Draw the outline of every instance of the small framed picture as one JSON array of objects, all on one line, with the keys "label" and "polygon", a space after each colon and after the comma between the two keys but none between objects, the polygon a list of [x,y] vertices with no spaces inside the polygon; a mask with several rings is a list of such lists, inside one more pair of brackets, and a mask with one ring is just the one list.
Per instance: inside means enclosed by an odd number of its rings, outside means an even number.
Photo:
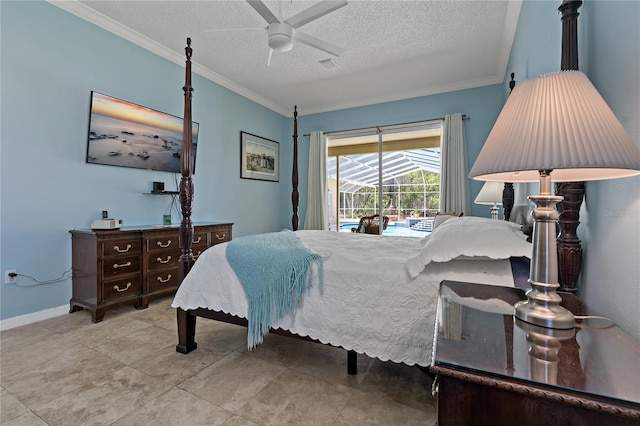
[{"label": "small framed picture", "polygon": [[279,143],[265,138],[241,131],[241,169],[240,178],[269,181],[279,182]]}]

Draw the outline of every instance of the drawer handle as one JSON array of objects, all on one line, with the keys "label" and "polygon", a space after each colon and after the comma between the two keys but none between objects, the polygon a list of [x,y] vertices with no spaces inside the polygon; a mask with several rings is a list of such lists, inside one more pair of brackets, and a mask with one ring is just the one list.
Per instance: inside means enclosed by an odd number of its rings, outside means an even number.
[{"label": "drawer handle", "polygon": [[172,275],[170,273],[164,281],[161,277],[157,277],[157,280],[162,283],[166,283],[167,282],[171,279]]},{"label": "drawer handle", "polygon": [[126,287],[121,289],[118,285],[114,285],[113,287],[115,291],[122,292],[127,291],[131,286],[132,285],[131,282],[128,282],[126,286]]},{"label": "drawer handle", "polygon": [[216,238],[219,240],[223,240],[226,239],[226,233],[220,235],[218,234],[216,234]]},{"label": "drawer handle", "polygon": [[119,253],[125,253],[129,251],[132,247],[131,244],[127,244],[127,247],[124,249],[120,249],[117,245],[113,247],[114,250]]},{"label": "drawer handle", "polygon": [[163,242],[158,241],[157,244],[160,247],[165,248],[170,246],[171,244],[171,240],[168,240],[166,244],[161,243]]},{"label": "drawer handle", "polygon": [[169,256],[167,256],[166,260],[162,260],[159,256],[157,259],[158,262],[164,264],[168,263],[171,259],[172,258],[169,254]]},{"label": "drawer handle", "polygon": [[191,243],[196,244],[197,244],[201,242],[202,238],[200,235],[197,240],[195,240]]},{"label": "drawer handle", "polygon": [[431,392],[432,396],[437,396],[439,392],[439,377],[437,374],[436,376],[432,383]]},{"label": "drawer handle", "polygon": [[132,262],[129,261],[129,262],[122,264],[113,264],[113,268],[116,269],[124,267],[128,267],[131,266]]}]

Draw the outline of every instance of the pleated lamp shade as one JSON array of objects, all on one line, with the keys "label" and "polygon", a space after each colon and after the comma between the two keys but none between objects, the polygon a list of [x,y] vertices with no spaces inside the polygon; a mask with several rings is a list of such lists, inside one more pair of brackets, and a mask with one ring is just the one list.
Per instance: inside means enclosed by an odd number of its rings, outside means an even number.
[{"label": "pleated lamp shade", "polygon": [[558,182],[585,181],[626,177],[640,174],[640,150],[617,119],[585,74],[579,71],[562,71],[523,81],[516,86],[510,95],[469,174],[471,178],[479,180],[505,182],[534,182],[540,179],[540,170],[551,171],[551,180]]},{"label": "pleated lamp shade", "polygon": [[485,182],[483,186],[474,201],[474,203],[478,204],[487,205],[502,205],[502,198],[504,186],[503,182]]}]

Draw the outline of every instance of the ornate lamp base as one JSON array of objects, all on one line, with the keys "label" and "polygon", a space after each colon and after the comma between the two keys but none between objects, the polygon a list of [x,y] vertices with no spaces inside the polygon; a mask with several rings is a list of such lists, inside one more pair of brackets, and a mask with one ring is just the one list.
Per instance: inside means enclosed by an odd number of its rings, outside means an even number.
[{"label": "ornate lamp base", "polygon": [[540,295],[539,294],[531,295],[534,290],[530,290],[527,294],[528,300],[516,303],[515,306],[515,317],[528,323],[547,328],[566,330],[575,328],[575,319],[573,314],[565,308],[556,304],[540,303],[541,299],[544,299],[549,296],[556,295],[558,299],[558,304],[561,299],[556,293]]},{"label": "ornate lamp base", "polygon": [[491,218],[494,219],[498,219],[498,215],[499,209],[496,203],[494,203],[491,209]]},{"label": "ornate lamp base", "polygon": [[562,197],[551,195],[551,185],[550,170],[540,170],[540,195],[528,197],[537,205],[532,214],[534,220],[533,235],[533,252],[531,262],[529,282],[532,288],[527,293],[527,300],[515,303],[515,317],[521,320],[538,326],[556,329],[572,329],[575,325],[575,318],[571,312],[559,305],[562,299],[555,291],[559,288],[558,279],[558,268],[556,234],[555,234],[556,224],[559,214],[555,207],[558,202],[562,201]]}]

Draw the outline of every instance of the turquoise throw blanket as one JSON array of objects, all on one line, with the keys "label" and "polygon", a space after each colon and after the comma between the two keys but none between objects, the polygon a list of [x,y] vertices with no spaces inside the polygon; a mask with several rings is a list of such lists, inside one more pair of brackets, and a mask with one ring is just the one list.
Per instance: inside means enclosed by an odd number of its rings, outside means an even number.
[{"label": "turquoise throw blanket", "polygon": [[302,304],[304,294],[311,286],[311,280],[308,271],[312,261],[317,263],[320,275],[320,285],[322,285],[322,257],[307,247],[293,231],[284,230],[280,232],[255,235],[237,238],[230,241],[226,249],[226,255],[244,289],[248,302],[248,345],[249,351],[262,342],[264,335],[268,333],[271,324],[289,314],[293,314]]}]

